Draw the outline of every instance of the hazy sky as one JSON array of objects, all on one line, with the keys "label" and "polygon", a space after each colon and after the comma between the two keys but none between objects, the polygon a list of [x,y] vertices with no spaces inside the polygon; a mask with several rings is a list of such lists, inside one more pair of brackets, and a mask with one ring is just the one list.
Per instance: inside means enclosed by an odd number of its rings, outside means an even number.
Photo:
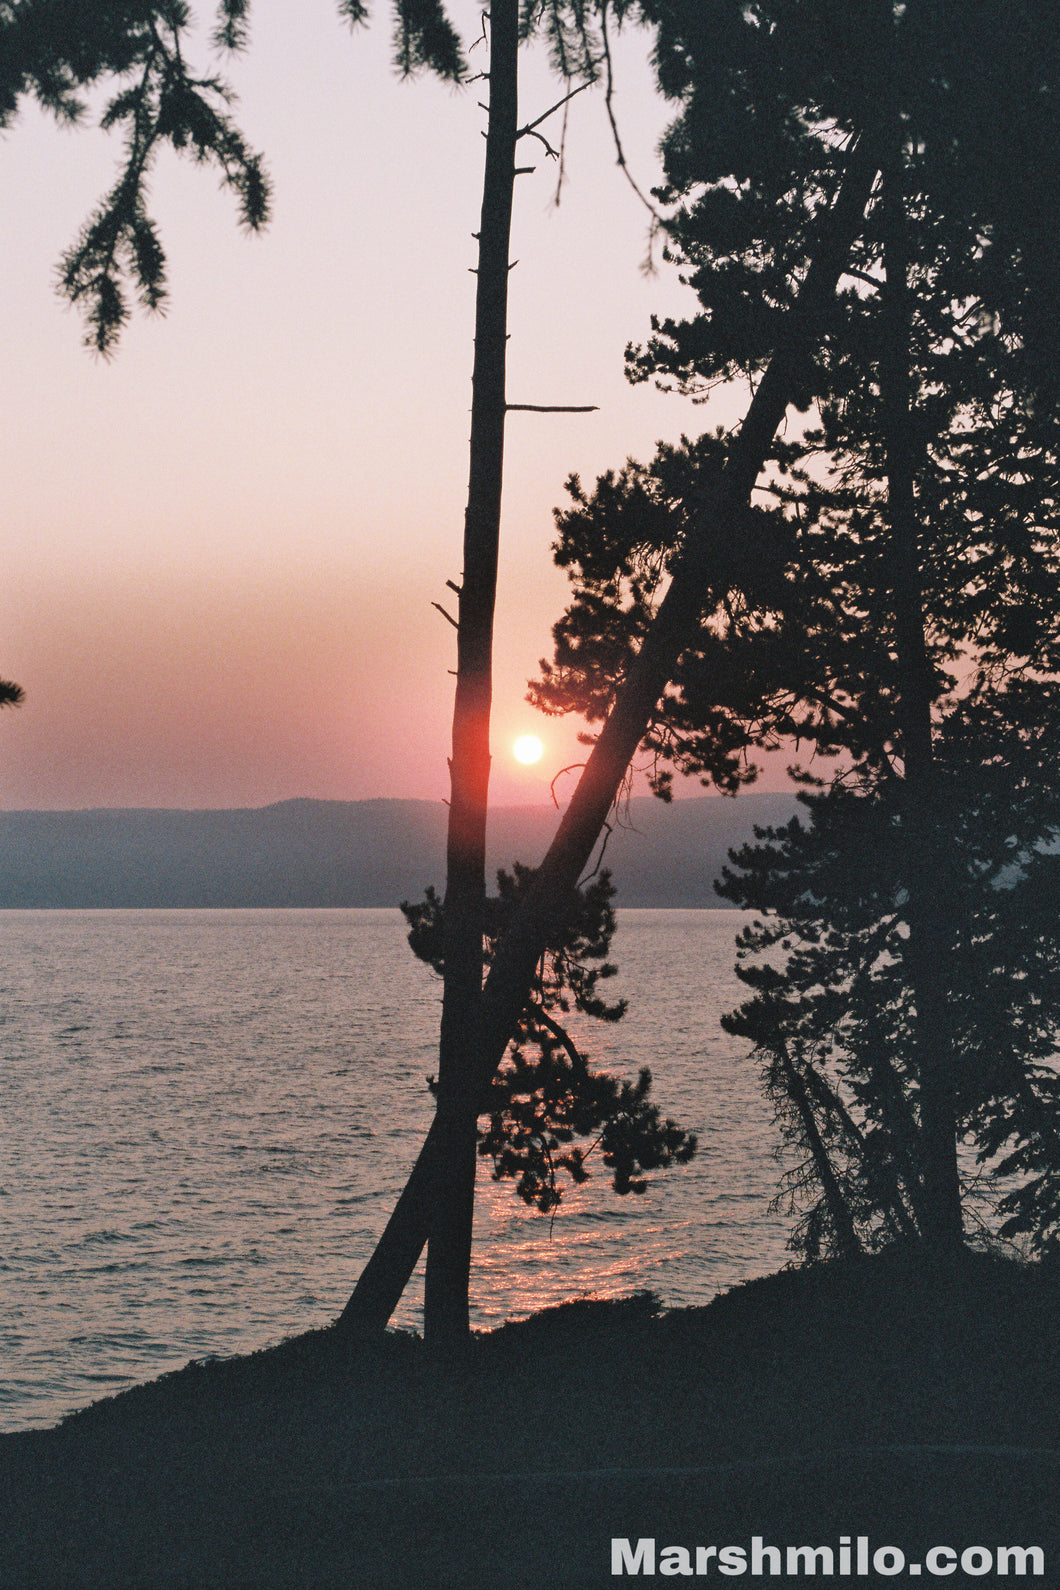
[{"label": "hazy sky", "polygon": [[[272,0],[255,8],[251,49],[226,68],[241,97],[236,117],[252,144],[265,150],[275,185],[275,217],[263,236],[244,237],[213,173],[168,156],[159,164],[151,195],[170,261],[171,302],[165,318],[136,316],[110,364],[82,350],[80,320],[54,293],[54,266],[113,176],[115,140],[93,130],[68,132],[28,110],[0,147],[3,356],[8,397],[2,441],[7,549],[0,607],[0,674],[24,685],[26,705],[0,719],[0,806],[27,807],[257,805],[295,795],[345,799],[446,794],[455,633],[431,605],[458,576],[467,467],[474,262],[483,144],[482,85],[457,92],[426,79],[401,83],[389,67],[389,16],[377,5],[373,27],[350,34],[328,0]],[[493,796],[502,801],[546,798],[551,774],[579,756],[573,726],[538,717],[522,699],[564,601],[565,581],[551,566],[552,510],[572,469],[586,477],[717,419],[689,402],[624,383],[622,347],[645,336],[651,311],[672,312],[692,298],[670,267],[643,275],[648,219],[617,168],[599,92],[572,103],[564,200],[553,207],[555,172],[539,146],[524,147],[539,171],[518,181],[513,244],[509,401],[601,405],[598,415],[509,417],[496,661]],[[652,91],[646,34],[630,33],[618,49],[617,111],[631,166],[646,188],[656,177],[655,145],[669,113]],[[530,120],[559,96],[539,53],[524,59],[521,119]],[[509,747],[528,730],[547,745],[538,769],[520,770]],[[473,35],[479,8],[457,4],[453,11]]]}]

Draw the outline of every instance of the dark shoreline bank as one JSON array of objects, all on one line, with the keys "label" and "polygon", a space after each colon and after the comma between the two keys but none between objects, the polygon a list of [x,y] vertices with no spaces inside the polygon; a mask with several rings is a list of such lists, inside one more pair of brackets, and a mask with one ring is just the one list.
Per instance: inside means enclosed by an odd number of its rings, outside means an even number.
[{"label": "dark shoreline bank", "polygon": [[[900,1547],[911,1561],[935,1546],[1040,1546],[1046,1559],[1040,1587],[1060,1584],[1060,1273],[971,1253],[943,1277],[896,1256],[784,1272],[736,1288],[705,1307],[660,1314],[647,1296],[613,1304],[577,1302],[476,1338],[461,1365],[432,1364],[417,1337],[392,1335],[350,1349],[322,1330],[243,1358],[202,1362],[92,1406],[53,1429],[0,1436],[0,1585],[5,1590],[213,1590],[450,1586],[566,1590],[610,1584],[612,1537],[686,1546],[767,1543],[832,1547],[847,1537]],[[873,1573],[844,1576],[851,1585],[903,1582]],[[950,1583],[972,1583],[958,1568]]]}]

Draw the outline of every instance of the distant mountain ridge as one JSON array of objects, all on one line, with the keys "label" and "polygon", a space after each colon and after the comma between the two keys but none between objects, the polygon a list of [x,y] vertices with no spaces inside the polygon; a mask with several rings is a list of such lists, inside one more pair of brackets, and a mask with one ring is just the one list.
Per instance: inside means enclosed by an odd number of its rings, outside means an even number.
[{"label": "distant mountain ridge", "polygon": [[[0,908],[386,907],[420,895],[428,884],[443,888],[446,810],[442,802],[387,799],[347,802],[301,798],[258,808],[214,810],[126,809],[0,812]],[[748,794],[730,800],[711,795],[663,804],[650,797],[637,798],[608,838],[604,862],[613,872],[620,907],[706,907],[723,905],[712,889],[730,850],[751,838],[754,826],[785,823],[797,809],[794,794]],[[551,806],[497,807],[491,815],[489,873],[517,859],[534,865],[541,860],[559,817]]]}]

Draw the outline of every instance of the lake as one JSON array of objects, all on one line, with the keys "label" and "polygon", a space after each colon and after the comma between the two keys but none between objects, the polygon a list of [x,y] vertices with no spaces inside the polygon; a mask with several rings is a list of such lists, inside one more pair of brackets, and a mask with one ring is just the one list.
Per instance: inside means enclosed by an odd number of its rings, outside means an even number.
[{"label": "lake", "polygon": [[[0,1393],[0,1428],[48,1425],[75,1407],[203,1356],[250,1351],[333,1319],[342,1308],[399,1192],[432,1116],[425,1078],[435,1070],[440,984],[409,952],[397,910],[177,911],[0,912],[0,1132],[0,1349],[7,1372]],[[732,911],[624,910],[612,949],[620,971],[607,993],[629,998],[630,1012],[616,1027],[588,1022],[579,1030],[604,1068],[631,1076],[648,1064],[662,1111],[700,1135],[700,1152],[691,1164],[653,1177],[645,1195],[617,1198],[601,1165],[586,1185],[568,1192],[554,1222],[527,1207],[480,1162],[472,1323],[485,1328],[577,1295],[613,1296],[650,1286],[670,1307],[707,1301],[721,1289],[785,1263],[787,1223],[767,1210],[779,1175],[772,1117],[743,1044],[721,1033],[718,1016],[740,1001],[732,940],[748,914]],[[422,1319],[422,1272],[404,1299],[393,1324],[417,1330]]]}]

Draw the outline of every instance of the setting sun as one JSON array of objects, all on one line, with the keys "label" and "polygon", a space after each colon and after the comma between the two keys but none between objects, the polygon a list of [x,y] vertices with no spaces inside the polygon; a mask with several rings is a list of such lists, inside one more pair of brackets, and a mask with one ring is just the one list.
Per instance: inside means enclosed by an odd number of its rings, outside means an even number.
[{"label": "setting sun", "polygon": [[542,743],[536,736],[525,735],[516,740],[513,747],[513,753],[517,761],[523,764],[528,765],[535,763],[541,758],[543,751]]}]

